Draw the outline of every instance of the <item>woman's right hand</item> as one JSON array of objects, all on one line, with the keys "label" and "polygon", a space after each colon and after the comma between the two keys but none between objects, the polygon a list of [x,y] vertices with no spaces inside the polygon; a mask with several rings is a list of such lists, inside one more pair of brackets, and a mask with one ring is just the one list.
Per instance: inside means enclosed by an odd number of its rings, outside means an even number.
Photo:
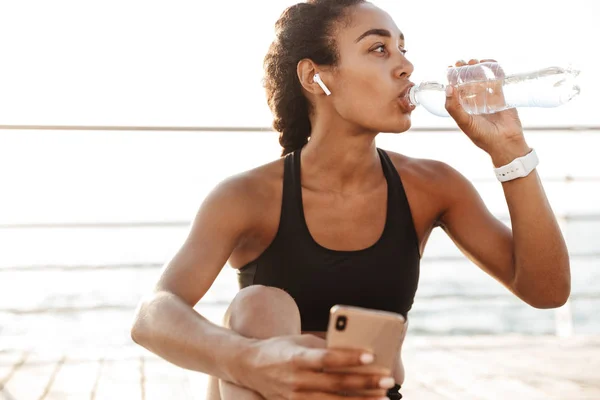
[{"label": "woman's right hand", "polygon": [[[286,336],[257,341],[255,346],[239,364],[236,373],[240,385],[256,392],[268,400],[299,399],[339,400],[349,397],[356,399],[386,399],[387,388],[394,387],[394,381],[389,370],[378,368],[368,373],[343,373],[325,372],[329,370],[368,365],[373,359],[360,350],[338,349],[327,349],[325,340],[310,334]],[[356,394],[368,392],[368,396]]]}]

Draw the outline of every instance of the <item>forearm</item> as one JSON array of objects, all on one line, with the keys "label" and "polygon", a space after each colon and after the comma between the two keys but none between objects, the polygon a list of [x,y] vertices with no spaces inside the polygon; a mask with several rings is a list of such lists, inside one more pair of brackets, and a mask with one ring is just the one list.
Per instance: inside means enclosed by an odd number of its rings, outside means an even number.
[{"label": "forearm", "polygon": [[[513,235],[513,246],[514,272],[513,289],[526,301],[532,305],[542,308],[555,307],[564,304],[570,293],[570,266],[567,248],[558,223],[549,203],[537,171],[533,170],[527,177],[516,179],[502,184],[510,215]],[[491,156],[496,167],[509,163],[515,158],[527,154],[530,150],[524,141],[505,152]]]},{"label": "forearm", "polygon": [[140,305],[132,331],[132,338],[137,343],[170,362],[180,367],[205,373],[233,383],[237,383],[235,368],[244,354],[255,344],[256,340],[243,337],[228,329],[217,326],[200,315],[191,307],[176,296],[165,291],[157,294]]}]

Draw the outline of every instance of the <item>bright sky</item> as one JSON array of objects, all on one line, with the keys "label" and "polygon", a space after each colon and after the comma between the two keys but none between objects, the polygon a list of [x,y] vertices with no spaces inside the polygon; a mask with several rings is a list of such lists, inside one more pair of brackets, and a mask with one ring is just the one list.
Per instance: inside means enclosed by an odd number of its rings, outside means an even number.
[{"label": "bright sky", "polygon": [[[271,119],[261,84],[263,57],[273,36],[273,24],[285,7],[296,2],[284,0],[261,1],[107,0],[96,2],[77,0],[29,1],[0,0],[0,124],[131,125],[210,126],[270,126]],[[575,101],[552,112],[545,110],[522,111],[525,125],[600,125],[600,113],[596,112],[600,92],[599,61],[596,42],[600,37],[600,6],[596,0],[540,0],[488,2],[479,0],[431,1],[382,0],[374,2],[390,13],[407,38],[408,57],[415,65],[414,81],[442,78],[446,66],[460,58],[494,58],[517,70],[572,63],[583,70],[581,77],[582,95]],[[414,113],[413,126],[447,125],[451,121],[429,116],[423,109]]]},{"label": "bright sky", "polygon": [[[124,0],[0,0],[0,125],[261,126],[270,126],[271,119],[261,82],[263,57],[272,39],[275,20],[292,1]],[[260,134],[196,135],[168,132],[41,132],[0,131],[0,223],[182,220],[191,217],[205,194],[221,178],[276,158],[280,151],[275,135]],[[443,78],[446,66],[458,59],[496,58],[508,69],[521,70],[572,63],[582,69],[580,98],[555,110],[520,110],[524,125],[600,125],[597,41],[600,37],[600,6],[596,0],[507,0],[495,2],[478,0],[383,0],[375,2],[391,14],[406,37],[408,56],[415,66],[414,81]],[[164,236],[133,240],[142,247],[131,250],[129,242],[120,236],[94,237],[72,233],[48,239],[48,232],[0,231],[0,243],[9,243],[2,255],[5,264],[76,263],[86,260],[129,260],[132,254],[147,255],[150,250],[166,251]],[[424,146],[420,135],[384,138],[385,148],[406,150],[409,155],[442,159],[466,173],[492,177],[488,158],[458,134],[436,138],[436,146]],[[549,135],[529,137],[544,157],[544,174],[597,174],[589,165],[597,148],[591,140],[573,141]],[[565,189],[548,183],[548,190],[557,211],[597,210],[599,202],[590,194],[593,188],[584,184]],[[453,125],[451,120],[433,117],[418,108],[413,114],[413,126]],[[482,192],[494,212],[505,206],[499,185]],[[93,245],[110,241],[124,245],[110,251]],[[562,149],[578,145],[578,152],[564,155]],[[555,168],[551,158],[562,160]],[[228,161],[221,156],[226,148]]]}]

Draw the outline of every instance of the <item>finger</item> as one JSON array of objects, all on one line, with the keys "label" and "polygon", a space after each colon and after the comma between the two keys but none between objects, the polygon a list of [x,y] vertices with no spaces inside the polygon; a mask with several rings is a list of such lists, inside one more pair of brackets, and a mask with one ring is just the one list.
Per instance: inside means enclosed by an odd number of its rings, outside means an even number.
[{"label": "finger", "polygon": [[455,63],[455,67],[458,67],[466,65],[466,62],[464,60],[460,60]]},{"label": "finger", "polygon": [[468,65],[474,65],[479,63],[479,60],[475,59],[471,59],[470,61],[469,59]]},{"label": "finger", "polygon": [[485,62],[497,62],[497,60],[491,59],[483,59],[479,61],[482,63]]},{"label": "finger", "polygon": [[457,125],[463,130],[469,126],[472,118],[464,109],[460,102],[458,93],[456,88],[448,84],[446,95],[446,102],[445,107],[448,112],[452,118],[456,121]]},{"label": "finger", "polygon": [[362,392],[367,391],[383,395],[385,394],[387,390],[394,387],[395,383],[394,379],[388,375],[367,375],[355,373],[320,373],[309,371],[302,374],[295,383],[295,389],[303,391],[319,391],[335,393],[340,392]]},{"label": "finger", "polygon": [[295,354],[294,361],[298,367],[317,370],[352,367],[370,364],[373,362],[374,358],[372,354],[360,350],[348,349],[306,349]]}]

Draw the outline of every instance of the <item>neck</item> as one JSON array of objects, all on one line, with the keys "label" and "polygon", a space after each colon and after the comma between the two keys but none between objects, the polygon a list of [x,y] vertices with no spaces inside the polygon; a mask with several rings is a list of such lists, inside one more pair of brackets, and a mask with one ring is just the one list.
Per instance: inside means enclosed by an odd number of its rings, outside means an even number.
[{"label": "neck", "polygon": [[377,187],[384,179],[380,161],[375,142],[376,132],[359,131],[349,126],[345,126],[339,123],[334,124],[315,124],[311,132],[311,139],[302,151],[302,170],[304,186],[315,190],[348,194],[364,192]]}]

